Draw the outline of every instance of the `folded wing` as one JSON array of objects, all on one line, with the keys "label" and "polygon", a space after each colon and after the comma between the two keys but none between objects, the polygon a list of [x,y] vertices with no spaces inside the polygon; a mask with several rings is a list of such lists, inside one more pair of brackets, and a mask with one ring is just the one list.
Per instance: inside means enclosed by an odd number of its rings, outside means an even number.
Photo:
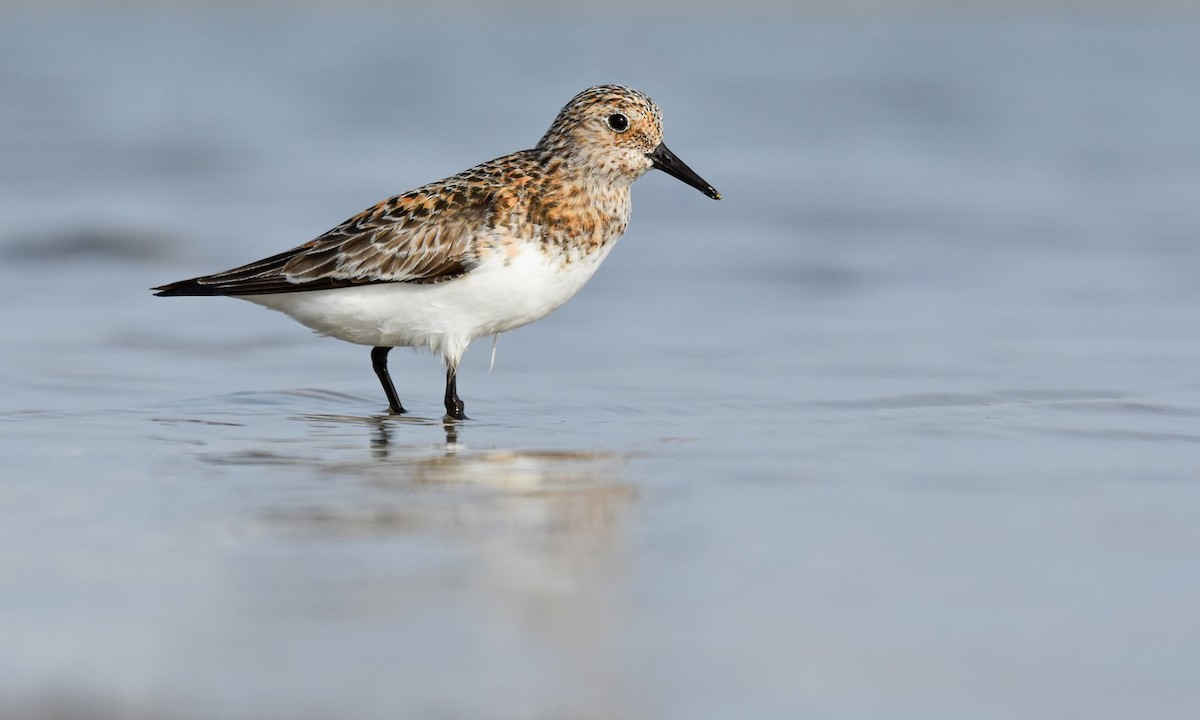
[{"label": "folded wing", "polygon": [[486,183],[478,183],[478,167],[473,183],[463,183],[456,177],[390,198],[355,216],[321,236],[288,251],[231,270],[172,283],[154,289],[159,296],[201,295],[247,295],[318,290],[391,282],[428,284],[445,281],[467,274],[475,265],[474,247],[476,239],[491,230],[495,194]]}]

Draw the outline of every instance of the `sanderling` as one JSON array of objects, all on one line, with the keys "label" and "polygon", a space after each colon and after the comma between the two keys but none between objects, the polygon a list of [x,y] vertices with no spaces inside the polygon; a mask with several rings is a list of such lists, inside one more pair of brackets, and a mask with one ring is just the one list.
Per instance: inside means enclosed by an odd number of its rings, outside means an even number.
[{"label": "sanderling", "polygon": [[661,111],[649,97],[627,86],[605,85],[587,89],[569,101],[534,148],[513,153],[383,201],[320,236],[293,249],[234,269],[153,288],[159,296],[230,296],[278,310],[319,333],[372,348],[372,363],[393,413],[405,413],[389,375],[386,358],[392,347],[429,348],[446,362],[445,410],[450,419],[464,419],[464,405],[457,395],[456,376],[459,360],[472,340],[517,328],[543,317],[572,297],[592,276],[626,228],[631,209],[630,185],[652,168],[660,169],[718,200],[721,195],[662,144]]}]

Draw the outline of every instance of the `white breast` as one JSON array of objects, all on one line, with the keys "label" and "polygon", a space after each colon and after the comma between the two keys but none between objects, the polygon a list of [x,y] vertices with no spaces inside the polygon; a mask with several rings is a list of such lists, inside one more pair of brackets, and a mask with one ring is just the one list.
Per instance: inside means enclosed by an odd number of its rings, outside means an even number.
[{"label": "white breast", "polygon": [[389,347],[427,347],[455,366],[469,343],[476,338],[517,328],[547,315],[579,291],[592,276],[615,243],[610,243],[566,264],[561,256],[547,256],[537,244],[521,243],[504,256],[494,255],[460,278],[432,284],[386,283],[317,291],[241,296],[245,300],[278,310],[319,333],[362,345]]}]

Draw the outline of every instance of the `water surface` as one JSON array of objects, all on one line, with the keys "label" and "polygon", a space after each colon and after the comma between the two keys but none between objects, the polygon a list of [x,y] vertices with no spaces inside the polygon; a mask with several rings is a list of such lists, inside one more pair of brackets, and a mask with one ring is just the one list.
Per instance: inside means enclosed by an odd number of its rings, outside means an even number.
[{"label": "water surface", "polygon": [[[567,19],[213,13],[20,15],[0,26],[0,127],[6,140],[0,171],[0,297],[5,307],[0,355],[0,696],[6,717],[975,718],[1190,718],[1200,701],[1194,674],[1200,659],[1200,284],[1199,27],[1191,16],[971,19],[692,18],[671,27]],[[486,341],[469,352],[459,379],[471,421],[447,430],[440,420],[441,368],[431,356],[394,352],[391,366],[410,417],[388,418],[365,349],[317,338],[278,315],[228,299],[152,299],[147,287],[255,259],[308,239],[379,199],[535,142],[562,103],[584,86],[613,80],[639,86],[663,105],[669,145],[725,195],[720,204],[661,174],[638,181],[630,231],[587,290],[551,318],[500,337],[494,371]]]}]

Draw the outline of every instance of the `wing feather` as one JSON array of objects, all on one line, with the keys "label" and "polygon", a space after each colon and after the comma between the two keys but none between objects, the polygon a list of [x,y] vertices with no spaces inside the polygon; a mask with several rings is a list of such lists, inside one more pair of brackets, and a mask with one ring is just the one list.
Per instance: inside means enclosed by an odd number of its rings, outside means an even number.
[{"label": "wing feather", "polygon": [[486,163],[464,173],[385,200],[314,239],[288,251],[222,272],[156,287],[156,295],[245,295],[305,291],[390,282],[426,284],[454,279],[471,271],[477,264],[476,243],[493,232],[499,196],[507,196],[499,169],[522,158],[511,156]]}]

